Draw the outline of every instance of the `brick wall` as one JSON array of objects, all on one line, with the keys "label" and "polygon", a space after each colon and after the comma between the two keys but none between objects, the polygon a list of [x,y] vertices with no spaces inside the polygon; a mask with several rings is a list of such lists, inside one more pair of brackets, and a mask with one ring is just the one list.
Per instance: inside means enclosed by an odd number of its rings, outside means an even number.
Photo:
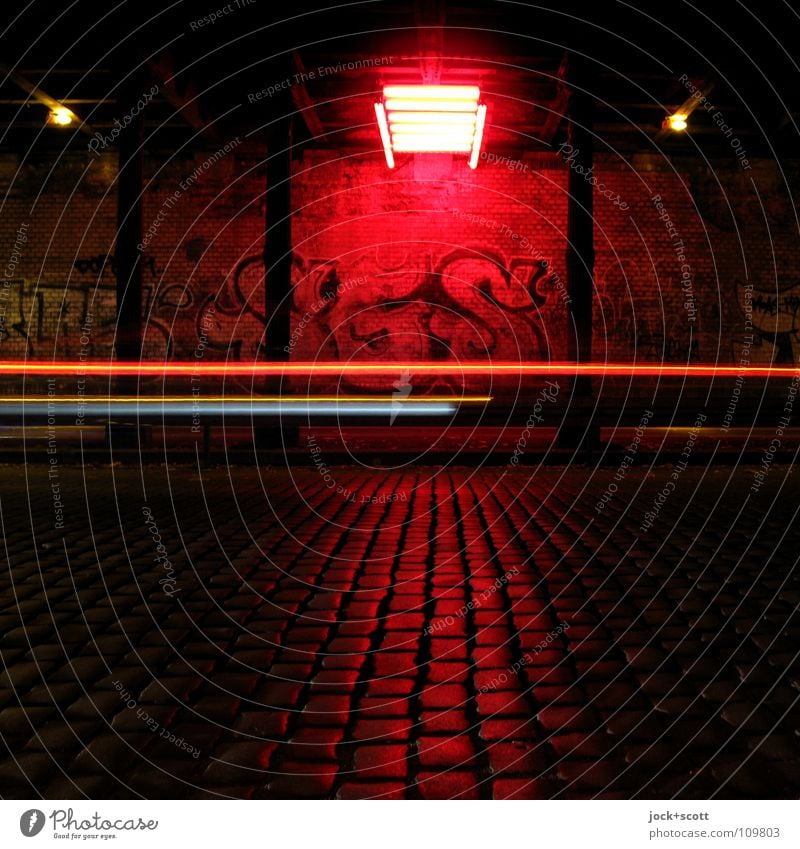
[{"label": "brick wall", "polygon": [[[567,165],[551,156],[510,160],[487,154],[475,172],[446,157],[410,157],[390,172],[379,156],[337,158],[333,153],[310,152],[297,162],[294,181],[295,313],[290,355],[296,359],[563,359],[569,330],[564,273]],[[601,160],[595,170],[596,259],[595,352],[596,359],[736,362],[750,331],[746,318],[752,303],[753,343],[748,350],[752,362],[795,361],[800,357],[796,324],[800,293],[799,248],[791,198],[774,163],[756,163],[748,173],[737,168],[674,170],[664,160],[641,156],[628,163]],[[242,360],[256,357],[265,326],[262,280],[263,173],[256,160],[236,149],[208,164],[213,150],[163,167],[151,162],[144,214],[145,231],[153,227],[144,244],[146,349],[152,358],[224,357],[230,347]],[[21,168],[5,159],[0,261],[4,267],[0,297],[0,357],[109,357],[114,337],[114,158],[102,155],[81,178],[86,161],[79,158]]]}]

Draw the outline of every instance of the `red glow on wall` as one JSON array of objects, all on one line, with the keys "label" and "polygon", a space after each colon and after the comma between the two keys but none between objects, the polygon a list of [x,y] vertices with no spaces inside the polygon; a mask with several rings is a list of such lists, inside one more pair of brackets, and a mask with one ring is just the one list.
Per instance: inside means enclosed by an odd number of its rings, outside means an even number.
[{"label": "red glow on wall", "polygon": [[382,100],[375,104],[376,115],[388,167],[394,168],[394,153],[431,152],[468,153],[470,167],[475,168],[478,162],[486,118],[486,106],[480,102],[480,90],[478,86],[436,85],[391,85],[384,87]]}]

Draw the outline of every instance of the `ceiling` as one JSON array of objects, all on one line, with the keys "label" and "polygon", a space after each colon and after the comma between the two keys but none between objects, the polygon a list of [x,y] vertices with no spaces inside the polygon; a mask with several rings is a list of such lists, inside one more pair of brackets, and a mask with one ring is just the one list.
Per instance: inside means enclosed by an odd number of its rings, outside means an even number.
[{"label": "ceiling", "polygon": [[[95,0],[56,3],[33,0],[3,32],[0,101],[0,150],[38,158],[63,150],[84,151],[94,132],[107,137],[129,110],[135,93],[159,86],[146,111],[146,148],[154,156],[211,147],[237,135],[254,150],[263,149],[271,121],[291,110],[298,152],[306,146],[381,153],[372,104],[384,82],[479,83],[489,108],[486,148],[509,156],[553,150],[564,138],[570,89],[563,81],[567,55],[585,55],[586,74],[578,81],[595,99],[596,150],[621,153],[665,151],[668,155],[731,159],[731,137],[719,123],[730,127],[750,156],[797,157],[798,144],[800,73],[792,52],[800,34],[797,12],[781,1],[751,12],[740,3],[630,2],[467,2],[366,0],[328,9],[321,3],[244,0],[201,2],[96,4]],[[689,83],[706,93],[713,110],[696,109],[686,134],[662,132],[662,119],[690,98]],[[84,125],[57,129],[46,124],[51,100],[68,105]],[[222,12],[215,21],[202,18]]]}]

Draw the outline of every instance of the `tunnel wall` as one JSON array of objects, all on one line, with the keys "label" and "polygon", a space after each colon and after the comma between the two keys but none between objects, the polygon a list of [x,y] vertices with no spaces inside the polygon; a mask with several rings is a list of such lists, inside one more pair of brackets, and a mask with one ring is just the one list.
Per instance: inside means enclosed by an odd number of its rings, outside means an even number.
[{"label": "tunnel wall", "polygon": [[[473,172],[463,161],[440,156],[410,156],[390,172],[379,155],[356,156],[328,151],[307,152],[294,163],[294,318],[289,355],[294,359],[563,359],[570,323],[565,274],[567,172],[572,160],[550,155],[514,159],[488,153]],[[641,154],[628,161],[599,156],[594,172],[596,231],[594,350],[595,359],[738,362],[743,353],[753,362],[792,362],[800,357],[796,323],[800,296],[800,244],[793,206],[795,172],[781,174],[775,163],[755,161],[746,171],[736,162],[689,168]],[[212,150],[166,164],[150,160],[144,206],[143,262],[147,357],[182,359],[255,358],[264,332],[263,265],[264,178],[260,162],[235,144],[223,154]],[[89,161],[79,156],[19,168],[13,157],[2,160],[4,197],[0,238],[0,357],[109,357],[114,342],[115,157],[103,155]]]}]

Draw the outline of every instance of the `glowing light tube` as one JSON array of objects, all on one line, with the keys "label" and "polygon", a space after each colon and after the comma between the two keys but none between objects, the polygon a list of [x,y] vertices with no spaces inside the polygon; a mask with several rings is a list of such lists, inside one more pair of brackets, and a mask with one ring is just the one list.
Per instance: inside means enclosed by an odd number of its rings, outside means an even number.
[{"label": "glowing light tube", "polygon": [[53,406],[51,401],[0,403],[0,415],[23,416],[51,416],[55,413],[74,417],[124,415],[137,416],[141,414],[171,416],[214,415],[243,417],[257,415],[303,416],[327,415],[334,416],[432,416],[451,415],[457,411],[457,405],[450,403],[433,403],[417,404],[405,399],[391,403],[332,402],[305,402],[293,403],[255,400],[244,402],[219,401],[211,402],[192,400],[139,403],[134,400],[115,403],[89,401]]},{"label": "glowing light tube", "polygon": [[386,160],[387,166],[391,169],[395,167],[395,163],[392,149],[391,140],[385,109],[383,104],[379,102],[375,104],[375,110]]},{"label": "glowing light tube", "polygon": [[389,85],[384,87],[384,96],[387,100],[391,98],[410,99],[418,99],[429,104],[429,108],[438,109],[443,102],[464,101],[474,104],[478,101],[480,94],[479,87],[474,85]]},{"label": "glowing light tube", "polygon": [[473,127],[475,123],[475,116],[472,112],[460,113],[447,113],[416,111],[396,112],[391,115],[390,129],[395,130],[395,126],[399,129],[408,124],[417,125],[445,125],[449,127]]},{"label": "glowing light tube", "polygon": [[415,137],[410,137],[407,141],[395,136],[394,143],[394,150],[399,153],[406,152],[437,152],[466,153],[470,152],[472,145],[467,141],[452,141],[432,136],[431,138]]},{"label": "glowing light tube", "polygon": [[476,120],[476,127],[472,147],[471,155],[468,163],[470,168],[474,170],[477,167],[486,120],[487,108],[485,104],[481,104],[478,108]]}]

